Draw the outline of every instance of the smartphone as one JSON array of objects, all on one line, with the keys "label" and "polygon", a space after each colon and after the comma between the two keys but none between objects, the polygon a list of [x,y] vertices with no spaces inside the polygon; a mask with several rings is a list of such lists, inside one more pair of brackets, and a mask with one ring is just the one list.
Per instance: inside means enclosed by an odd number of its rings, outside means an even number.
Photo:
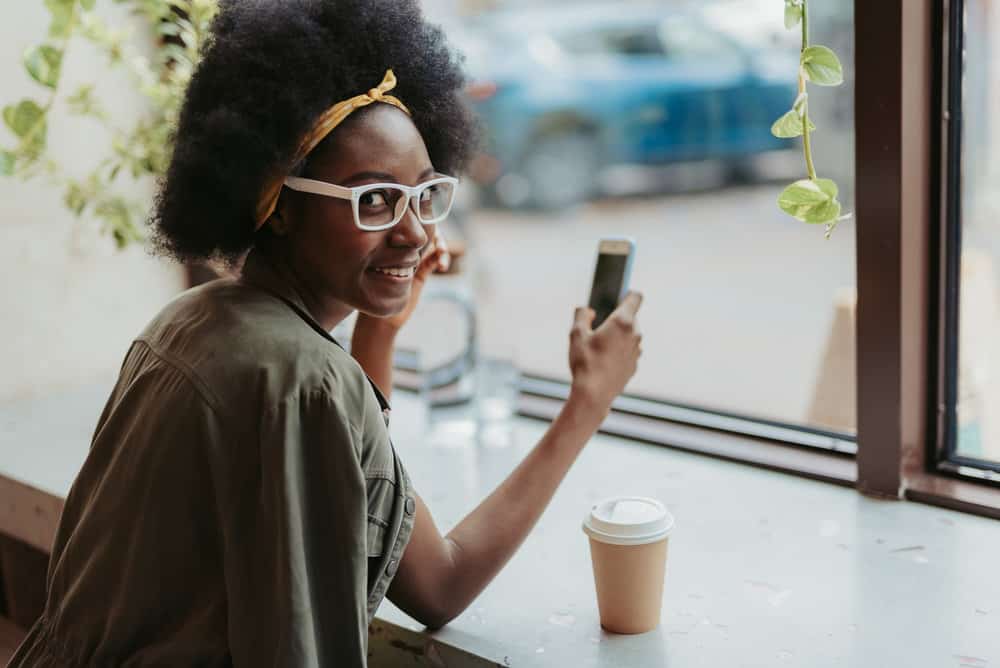
[{"label": "smartphone", "polygon": [[615,309],[628,291],[636,244],[633,239],[625,237],[609,237],[600,239],[596,264],[589,302],[589,306],[595,311],[596,315],[593,325],[595,329],[600,326]]}]

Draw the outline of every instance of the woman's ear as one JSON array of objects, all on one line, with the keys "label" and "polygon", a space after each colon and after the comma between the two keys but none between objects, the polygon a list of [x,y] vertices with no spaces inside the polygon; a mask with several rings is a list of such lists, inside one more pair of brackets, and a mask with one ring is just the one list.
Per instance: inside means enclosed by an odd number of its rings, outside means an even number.
[{"label": "woman's ear", "polygon": [[276,210],[267,221],[267,223],[270,227],[273,233],[277,236],[286,236],[287,232],[287,226],[281,212]]},{"label": "woman's ear", "polygon": [[286,236],[289,230],[288,218],[287,214],[288,210],[288,202],[285,196],[284,191],[280,196],[274,211],[268,219],[267,224],[276,236]]}]

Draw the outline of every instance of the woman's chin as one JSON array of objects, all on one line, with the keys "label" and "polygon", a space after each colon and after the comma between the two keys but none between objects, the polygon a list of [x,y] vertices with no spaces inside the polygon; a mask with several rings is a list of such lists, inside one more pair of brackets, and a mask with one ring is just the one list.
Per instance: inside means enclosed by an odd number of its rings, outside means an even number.
[{"label": "woman's chin", "polygon": [[410,299],[412,288],[412,277],[406,278],[384,275],[372,272],[366,272],[367,283],[362,290],[367,308],[361,308],[360,310],[376,317],[390,317],[398,314],[404,310]]},{"label": "woman's chin", "polygon": [[379,318],[391,318],[403,312],[409,300],[409,294],[402,298],[386,299],[373,299],[367,300],[367,303],[357,309],[358,311],[372,317]]}]

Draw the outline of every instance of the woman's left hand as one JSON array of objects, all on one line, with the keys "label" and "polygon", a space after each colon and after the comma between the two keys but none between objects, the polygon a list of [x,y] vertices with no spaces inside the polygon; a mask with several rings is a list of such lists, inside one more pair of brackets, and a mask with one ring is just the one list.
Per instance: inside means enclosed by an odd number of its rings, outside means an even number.
[{"label": "woman's left hand", "polygon": [[418,303],[427,280],[434,271],[446,272],[450,266],[451,258],[447,245],[437,225],[433,229],[432,238],[424,252],[413,279],[409,300],[401,312],[388,318],[376,318],[359,313],[358,318],[359,325],[364,320],[372,320],[377,321],[378,325],[396,332],[403,327],[412,315]]}]

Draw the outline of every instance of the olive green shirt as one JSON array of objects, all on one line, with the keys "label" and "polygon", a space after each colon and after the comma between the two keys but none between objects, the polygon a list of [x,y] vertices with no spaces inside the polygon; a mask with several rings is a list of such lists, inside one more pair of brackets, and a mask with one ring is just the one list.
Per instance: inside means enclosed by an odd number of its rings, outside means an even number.
[{"label": "olive green shirt", "polygon": [[360,367],[309,314],[300,297],[280,281],[263,260],[251,255],[240,280],[224,279],[185,292],[162,310],[130,348],[111,396],[99,420],[88,457],[67,498],[50,561],[45,609],[9,666],[246,666],[293,667],[365,666],[369,624],[392,579],[412,530],[415,506],[408,478],[388,436],[388,405]]}]

